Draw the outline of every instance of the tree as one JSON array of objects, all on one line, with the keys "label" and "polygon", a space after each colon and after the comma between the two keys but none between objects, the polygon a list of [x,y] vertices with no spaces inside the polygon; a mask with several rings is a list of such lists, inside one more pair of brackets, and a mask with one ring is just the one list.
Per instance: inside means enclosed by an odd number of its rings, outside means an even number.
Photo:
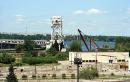
[{"label": "tree", "polygon": [[18,82],[18,80],[14,72],[14,69],[12,63],[9,68],[9,73],[6,78],[7,82]]},{"label": "tree", "polygon": [[24,41],[24,46],[25,50],[31,52],[29,51],[33,51],[36,45],[34,41],[28,40],[24,40],[25,42]]},{"label": "tree", "polygon": [[75,40],[70,44],[69,52],[70,51],[78,52],[82,51],[80,42]]},{"label": "tree", "polygon": [[0,59],[0,63],[9,64],[12,62],[15,62],[15,58],[11,55],[4,52],[3,52]]},{"label": "tree", "polygon": [[55,43],[52,45],[52,49],[53,48],[57,51],[59,51],[59,45],[55,39]]},{"label": "tree", "polygon": [[24,49],[23,45],[16,45],[16,47],[15,48],[17,53],[19,53],[24,50]]},{"label": "tree", "polygon": [[115,48],[116,46],[116,51],[130,51],[130,37],[117,37],[116,40],[116,45]]},{"label": "tree", "polygon": [[101,47],[105,48],[109,48],[111,47],[107,44],[105,44]]}]

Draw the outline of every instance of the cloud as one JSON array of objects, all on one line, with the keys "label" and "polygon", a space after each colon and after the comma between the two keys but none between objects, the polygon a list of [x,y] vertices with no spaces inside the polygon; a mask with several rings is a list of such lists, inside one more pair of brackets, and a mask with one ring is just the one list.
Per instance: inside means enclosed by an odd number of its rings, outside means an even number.
[{"label": "cloud", "polygon": [[89,9],[87,12],[87,14],[102,14],[104,12],[98,9],[92,8],[93,9]]},{"label": "cloud", "polygon": [[84,10],[78,10],[73,13],[76,15],[86,15],[87,14],[92,15],[96,14],[94,15],[106,13],[106,11],[102,11],[102,10],[94,8],[90,8],[92,9]]},{"label": "cloud", "polygon": [[76,15],[85,14],[86,12],[82,10],[78,10],[73,13]]},{"label": "cloud", "polygon": [[16,23],[20,23],[25,21],[25,16],[23,15],[17,15],[15,16],[16,18]]}]

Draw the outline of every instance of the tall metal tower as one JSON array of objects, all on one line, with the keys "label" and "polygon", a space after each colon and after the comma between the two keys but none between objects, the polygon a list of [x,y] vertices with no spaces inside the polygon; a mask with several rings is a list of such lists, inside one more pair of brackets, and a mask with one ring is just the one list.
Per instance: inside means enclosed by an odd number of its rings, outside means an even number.
[{"label": "tall metal tower", "polygon": [[58,42],[61,41],[59,42],[63,41],[63,37],[62,28],[62,17],[60,16],[53,16],[51,19],[52,24],[51,27],[52,28],[51,39],[52,41],[57,40]]}]

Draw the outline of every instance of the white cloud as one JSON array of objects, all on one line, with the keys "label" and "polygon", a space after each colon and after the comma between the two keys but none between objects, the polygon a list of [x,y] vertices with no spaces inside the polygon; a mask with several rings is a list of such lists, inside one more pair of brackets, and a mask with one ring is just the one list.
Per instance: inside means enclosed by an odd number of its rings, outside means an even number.
[{"label": "white cloud", "polygon": [[93,8],[91,9],[90,9],[85,13],[90,14],[102,14],[104,12],[98,9]]},{"label": "white cloud", "polygon": [[73,13],[76,15],[85,14],[85,11],[81,10],[78,10]]},{"label": "white cloud", "polygon": [[107,12],[105,11],[103,11],[99,9],[93,8],[86,10],[78,10],[74,12],[75,15],[79,15],[83,14],[81,15],[85,14],[83,15],[87,14],[91,15],[96,14],[97,15],[98,14],[102,14]]},{"label": "white cloud", "polygon": [[23,15],[17,15],[15,16],[16,18],[16,23],[20,23],[25,21],[25,16]]}]

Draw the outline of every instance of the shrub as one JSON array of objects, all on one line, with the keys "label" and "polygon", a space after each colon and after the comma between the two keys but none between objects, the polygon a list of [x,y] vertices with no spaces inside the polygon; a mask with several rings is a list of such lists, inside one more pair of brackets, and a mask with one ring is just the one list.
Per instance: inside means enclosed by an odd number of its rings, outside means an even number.
[{"label": "shrub", "polygon": [[18,66],[22,66],[22,63],[16,63],[13,65]]},{"label": "shrub", "polygon": [[82,51],[80,41],[78,41],[74,40],[70,45],[69,51],[75,51],[73,52],[77,51],[78,52]]},{"label": "shrub", "polygon": [[56,79],[56,74],[52,74],[52,78],[55,79]]},{"label": "shrub", "polygon": [[66,60],[67,59],[69,55],[68,54],[70,53],[62,52],[58,52],[60,53],[56,54],[56,59],[59,60]]},{"label": "shrub", "polygon": [[32,65],[37,64],[46,63],[44,64],[57,63],[58,62],[55,57],[51,57],[45,56],[47,57],[24,57],[22,58],[22,62],[25,63]]},{"label": "shrub", "polygon": [[116,74],[112,73],[111,72],[111,76],[114,76]]},{"label": "shrub", "polygon": [[62,79],[66,79],[66,74],[62,74]]},{"label": "shrub", "polygon": [[71,74],[71,79],[75,79],[75,74]]},{"label": "shrub", "polygon": [[0,63],[8,64],[12,64],[10,63],[15,62],[15,57],[13,57],[13,56],[8,54],[4,52],[1,56],[0,61]]},{"label": "shrub", "polygon": [[85,79],[89,79],[90,80],[95,78],[99,76],[98,72],[96,68],[87,68],[80,71],[80,78]]}]

